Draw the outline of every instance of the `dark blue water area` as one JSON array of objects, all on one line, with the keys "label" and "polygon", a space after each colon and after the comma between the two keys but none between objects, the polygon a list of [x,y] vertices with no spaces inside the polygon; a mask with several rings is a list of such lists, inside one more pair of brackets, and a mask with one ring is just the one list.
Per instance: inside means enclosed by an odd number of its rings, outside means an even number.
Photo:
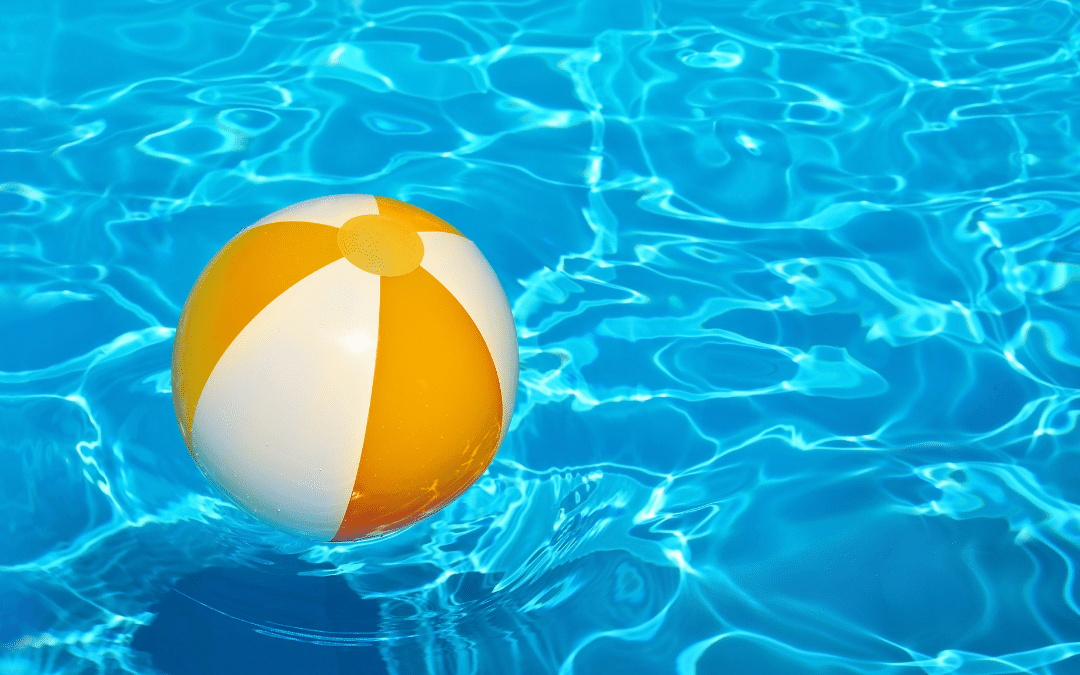
[{"label": "dark blue water area", "polygon": [[317,575],[324,567],[298,564],[294,557],[261,561],[261,567],[210,568],[182,578],[156,606],[154,622],[134,635],[131,648],[151,655],[154,666],[161,671],[179,674],[333,672],[377,675],[388,672],[377,648],[380,607],[377,601],[358,598],[339,576]]},{"label": "dark blue water area", "polygon": [[[0,675],[61,673],[667,674],[963,675],[1080,673],[1080,284],[1079,12],[1070,2],[725,0],[424,2],[117,0],[91,2],[6,0],[0,8]],[[233,235],[269,213],[300,200],[344,193],[380,194],[419,205],[453,224],[479,245],[505,289],[516,320],[521,368],[513,424],[495,460],[478,482],[445,510],[387,538],[353,543],[314,543],[266,527],[220,493],[194,465],[175,422],[170,358],[179,313],[201,269]]]}]

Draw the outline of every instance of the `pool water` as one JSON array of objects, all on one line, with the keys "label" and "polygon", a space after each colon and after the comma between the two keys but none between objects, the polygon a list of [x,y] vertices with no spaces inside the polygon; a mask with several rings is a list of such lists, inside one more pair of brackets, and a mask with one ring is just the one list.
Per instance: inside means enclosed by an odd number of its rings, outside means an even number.
[{"label": "pool water", "polygon": [[[649,674],[904,674],[1080,673],[1080,179],[1080,11],[1067,1],[511,0],[488,2],[103,0],[99,2],[4,0],[0,22],[0,675],[79,673]],[[212,255],[241,228],[292,202],[342,192],[398,197],[442,216],[479,244],[503,283],[516,315],[522,368],[513,428],[490,470],[452,507],[390,538],[353,544],[313,544],[270,529],[239,511],[206,481],[188,455],[172,412],[169,369],[174,328],[191,284]]]}]

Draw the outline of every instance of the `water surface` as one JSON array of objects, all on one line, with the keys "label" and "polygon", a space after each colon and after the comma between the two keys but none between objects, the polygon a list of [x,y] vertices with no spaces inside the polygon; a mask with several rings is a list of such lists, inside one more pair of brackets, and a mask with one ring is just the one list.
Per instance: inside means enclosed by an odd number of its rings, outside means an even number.
[{"label": "water surface", "polygon": [[[280,2],[7,0],[0,26],[0,583],[0,674],[77,673],[804,674],[1080,673],[1080,628],[1076,568],[1080,555],[1079,352],[1080,273],[1078,11],[1067,2],[733,1]],[[188,455],[173,417],[169,373],[173,331],[188,291],[207,260],[239,230],[280,207],[307,198],[359,191],[404,199],[442,216],[480,244],[506,289],[517,319],[523,368],[513,427],[491,470],[451,508],[391,538],[367,543],[316,545],[272,531],[238,511],[206,482]]]}]

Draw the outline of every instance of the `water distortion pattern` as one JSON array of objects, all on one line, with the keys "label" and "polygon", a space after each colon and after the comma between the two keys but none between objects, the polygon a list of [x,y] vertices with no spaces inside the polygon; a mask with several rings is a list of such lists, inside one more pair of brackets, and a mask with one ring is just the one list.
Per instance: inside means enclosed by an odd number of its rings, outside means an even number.
[{"label": "water distortion pattern", "polygon": [[[258,672],[295,672],[575,674],[612,673],[1042,674],[1080,672],[1080,550],[1080,317],[1080,168],[1077,10],[1067,2],[731,0],[277,3],[172,0],[34,3],[9,0],[0,28],[0,673],[245,673],[259,652],[274,655]],[[437,516],[385,541],[317,546],[267,530],[217,495],[190,461],[171,414],[169,359],[178,310],[202,266],[234,233],[277,208],[302,199],[342,192],[376,193],[415,202],[453,223],[481,245],[509,292],[518,324],[523,369],[513,428],[493,467],[461,500]]]}]

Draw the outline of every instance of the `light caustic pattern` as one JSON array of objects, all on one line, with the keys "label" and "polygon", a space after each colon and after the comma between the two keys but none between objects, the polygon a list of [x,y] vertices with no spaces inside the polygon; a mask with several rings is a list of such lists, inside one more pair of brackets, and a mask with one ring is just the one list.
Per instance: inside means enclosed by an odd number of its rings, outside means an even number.
[{"label": "light caustic pattern", "polygon": [[[728,2],[724,0],[404,3],[115,2],[19,3],[4,11],[0,90],[0,372],[0,673],[182,671],[151,637],[182,608],[203,608],[271,643],[374,655],[369,673],[1068,673],[1080,668],[1080,611],[1076,575],[1080,537],[1080,354],[1080,180],[1077,11],[1066,2]],[[257,525],[211,490],[187,455],[169,404],[169,354],[181,304],[204,263],[238,230],[290,202],[333,193],[385,194],[432,210],[477,242],[507,288],[517,319],[523,365],[517,411],[506,443],[486,476],[444,513],[383,541],[315,546]],[[371,610],[370,625],[311,623],[293,585],[323,580]],[[256,586],[271,577],[279,591],[230,595],[204,575],[236,572]],[[211,646],[181,643],[213,673]]]}]

